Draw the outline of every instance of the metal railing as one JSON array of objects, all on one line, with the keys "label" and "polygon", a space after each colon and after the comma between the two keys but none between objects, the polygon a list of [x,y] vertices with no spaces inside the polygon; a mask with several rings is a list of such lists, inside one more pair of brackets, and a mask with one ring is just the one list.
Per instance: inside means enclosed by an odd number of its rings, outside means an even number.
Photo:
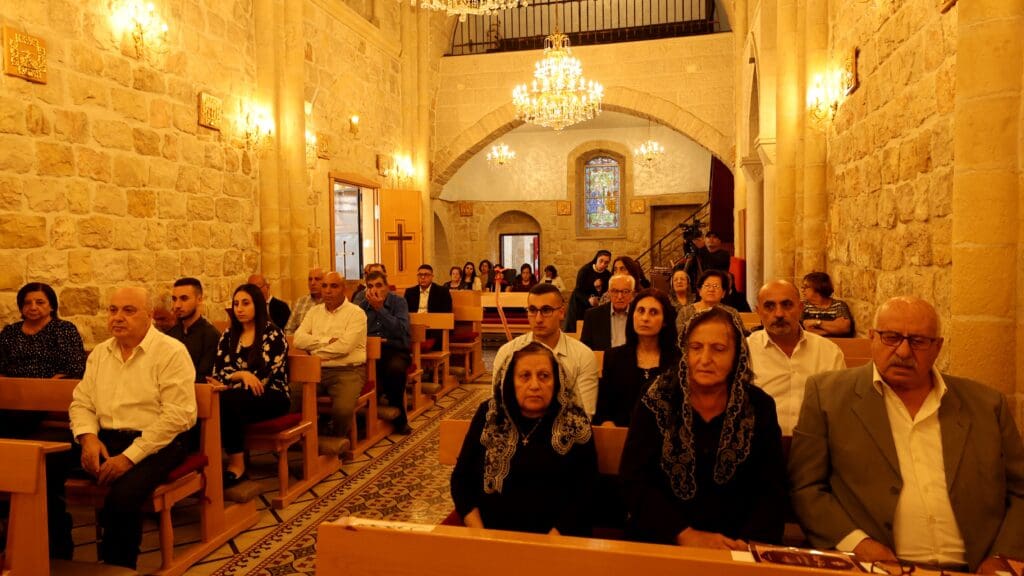
[{"label": "metal railing", "polygon": [[453,30],[448,56],[538,49],[543,48],[545,37],[554,31],[555,25],[569,37],[572,46],[645,40],[714,33],[721,30],[715,15],[715,0],[550,0],[545,2],[531,2],[528,6],[505,10],[486,16],[470,17],[464,22],[458,22]]},{"label": "metal railing", "polygon": [[646,275],[650,278],[656,273],[667,275],[676,264],[689,255],[688,244],[693,238],[700,234],[708,222],[710,214],[710,201],[703,204],[688,217],[660,238],[652,243],[650,247],[636,259]]}]

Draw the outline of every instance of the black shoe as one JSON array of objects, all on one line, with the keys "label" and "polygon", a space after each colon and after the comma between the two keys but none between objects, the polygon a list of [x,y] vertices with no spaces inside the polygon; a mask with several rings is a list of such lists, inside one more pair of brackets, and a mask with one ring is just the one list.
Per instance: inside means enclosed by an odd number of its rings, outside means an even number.
[{"label": "black shoe", "polygon": [[394,433],[400,435],[409,435],[414,431],[407,422],[406,424],[396,428]]},{"label": "black shoe", "polygon": [[223,489],[229,489],[249,479],[247,475],[244,471],[241,475],[237,475],[229,470],[225,470],[223,476]]}]

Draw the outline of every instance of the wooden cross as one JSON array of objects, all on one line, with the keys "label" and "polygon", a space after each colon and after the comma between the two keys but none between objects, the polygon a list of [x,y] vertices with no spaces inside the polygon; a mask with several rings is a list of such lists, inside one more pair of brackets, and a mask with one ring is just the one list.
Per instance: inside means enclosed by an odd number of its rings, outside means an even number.
[{"label": "wooden cross", "polygon": [[397,233],[387,233],[386,239],[390,241],[395,241],[398,243],[397,250],[397,259],[398,271],[404,271],[405,269],[404,250],[406,241],[411,241],[415,238],[410,234],[406,234],[404,228],[404,221],[400,220],[396,220]]}]

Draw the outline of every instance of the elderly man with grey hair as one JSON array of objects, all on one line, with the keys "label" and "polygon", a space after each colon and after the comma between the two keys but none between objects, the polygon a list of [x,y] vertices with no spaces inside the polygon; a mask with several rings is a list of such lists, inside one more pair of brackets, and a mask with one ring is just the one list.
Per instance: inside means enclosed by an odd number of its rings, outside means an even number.
[{"label": "elderly man with grey hair", "polygon": [[152,304],[145,288],[120,288],[112,294],[108,307],[108,328],[113,337],[97,345],[88,358],[84,375],[75,389],[69,410],[72,434],[81,448],[81,466],[99,484],[111,487],[98,519],[103,531],[99,555],[104,563],[135,568],[142,536],[142,505],[169,473],[185,459],[187,450],[184,434],[196,423],[195,370],[187,349],[181,342],[158,331],[152,324]]},{"label": "elderly man with grey hair", "polygon": [[585,312],[583,326],[579,340],[594,351],[605,351],[613,347],[624,345],[626,340],[626,329],[629,307],[636,292],[635,278],[628,274],[620,274],[611,277],[609,281],[609,302],[593,307]]},{"label": "elderly man with grey hair", "polygon": [[862,560],[888,562],[907,561],[927,567],[992,573],[999,567],[999,556],[1024,557],[1024,447],[1003,394],[984,385],[939,372],[934,365],[943,344],[938,314],[928,302],[911,296],[890,299],[877,310],[871,335],[872,364],[810,377],[788,460],[794,508],[812,545],[856,553]]}]

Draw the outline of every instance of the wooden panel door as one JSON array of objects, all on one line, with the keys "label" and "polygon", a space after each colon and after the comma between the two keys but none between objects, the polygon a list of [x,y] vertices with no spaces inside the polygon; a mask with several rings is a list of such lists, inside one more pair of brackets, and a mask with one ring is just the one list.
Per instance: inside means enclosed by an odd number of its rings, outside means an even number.
[{"label": "wooden panel door", "polygon": [[400,288],[406,288],[416,283],[416,269],[423,262],[422,242],[421,193],[416,190],[382,189],[379,193],[381,247],[381,259],[387,268],[389,282]]}]

